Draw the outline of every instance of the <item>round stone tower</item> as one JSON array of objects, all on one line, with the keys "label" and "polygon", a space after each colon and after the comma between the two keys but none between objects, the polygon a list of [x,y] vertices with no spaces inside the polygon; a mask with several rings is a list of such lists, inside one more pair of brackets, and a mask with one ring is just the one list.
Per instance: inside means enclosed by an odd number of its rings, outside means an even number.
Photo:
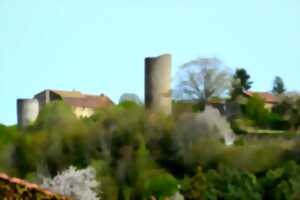
[{"label": "round stone tower", "polygon": [[150,57],[145,59],[145,104],[147,108],[153,111],[160,112],[167,114],[172,114],[171,79],[171,54],[165,54],[157,57]]},{"label": "round stone tower", "polygon": [[18,126],[21,127],[25,127],[29,125],[31,123],[35,121],[38,115],[39,111],[39,104],[37,99],[17,99],[17,114]]}]

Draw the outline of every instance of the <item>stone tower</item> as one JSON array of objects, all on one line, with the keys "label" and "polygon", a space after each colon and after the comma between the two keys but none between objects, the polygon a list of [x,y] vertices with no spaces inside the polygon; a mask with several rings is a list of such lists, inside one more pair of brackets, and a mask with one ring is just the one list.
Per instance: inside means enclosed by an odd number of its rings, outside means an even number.
[{"label": "stone tower", "polygon": [[151,111],[160,112],[167,114],[172,114],[172,106],[171,83],[171,54],[165,54],[157,57],[150,57],[145,59],[145,102],[146,108],[150,109]]},{"label": "stone tower", "polygon": [[18,126],[21,127],[25,127],[27,126],[31,123],[35,121],[39,113],[39,104],[38,100],[34,99],[17,99],[17,116]]}]

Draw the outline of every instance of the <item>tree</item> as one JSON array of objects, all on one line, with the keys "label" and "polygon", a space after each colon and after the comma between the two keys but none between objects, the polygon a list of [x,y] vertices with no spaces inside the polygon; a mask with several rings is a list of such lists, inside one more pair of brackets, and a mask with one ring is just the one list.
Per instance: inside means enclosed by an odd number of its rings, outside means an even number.
[{"label": "tree", "polygon": [[277,76],[276,76],[273,82],[273,86],[272,93],[276,95],[282,94],[286,91],[284,83],[281,77]]},{"label": "tree", "polygon": [[219,96],[224,94],[226,90],[230,89],[231,76],[223,63],[219,59],[218,58],[207,58],[201,58],[193,60],[182,65],[178,71],[177,76],[177,84],[175,92],[176,98],[181,99],[194,100],[200,103],[205,103],[211,98],[215,96]]},{"label": "tree", "polygon": [[297,130],[300,126],[300,95],[297,93],[285,93],[284,95],[280,96],[280,101],[272,108],[272,112],[282,116],[285,120],[287,120],[289,124],[291,129]]},{"label": "tree", "polygon": [[235,73],[233,77],[232,85],[232,89],[231,94],[232,98],[234,98],[243,93],[243,91],[248,90],[250,89],[253,82],[251,81],[250,80],[250,76],[245,69],[241,68],[238,68]]},{"label": "tree", "polygon": [[71,166],[69,168],[56,176],[52,179],[48,178],[43,179],[42,187],[49,190],[63,195],[68,196],[75,200],[82,200],[86,199],[91,200],[100,200],[100,197],[97,197],[96,189],[100,187],[100,183],[96,181],[96,173],[94,169],[90,167],[85,169],[77,170],[75,167]]},{"label": "tree", "polygon": [[139,97],[139,96],[133,93],[125,93],[123,94],[122,94],[119,100],[119,103],[127,102],[130,101],[128,102],[133,102],[137,104],[138,105],[142,104],[142,100]]}]

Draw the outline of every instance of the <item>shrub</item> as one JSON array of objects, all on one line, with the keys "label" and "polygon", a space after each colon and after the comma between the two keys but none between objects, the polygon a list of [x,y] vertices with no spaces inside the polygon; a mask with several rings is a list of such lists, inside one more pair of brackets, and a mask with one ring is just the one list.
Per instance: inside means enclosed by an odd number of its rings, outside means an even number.
[{"label": "shrub", "polygon": [[246,171],[240,171],[230,168],[225,168],[220,169],[219,171],[213,170],[209,170],[206,174],[207,183],[207,187],[203,195],[203,199],[214,199],[235,200],[233,199],[240,200],[240,199],[247,200],[258,200],[262,199],[261,196],[261,187],[255,175]]},{"label": "shrub", "polygon": [[269,116],[269,111],[264,107],[265,105],[264,100],[258,96],[252,96],[254,97],[250,97],[247,102],[242,108],[243,112],[246,117],[247,118],[253,121],[254,121],[257,126],[264,127],[268,124]]},{"label": "shrub", "polygon": [[137,185],[138,189],[139,187],[137,195],[141,197],[141,199],[148,199],[152,196],[156,197],[159,200],[161,200],[166,197],[170,197],[175,194],[178,189],[178,181],[172,175],[168,173],[163,170],[149,170],[144,173],[144,174],[140,176],[138,182],[137,181],[138,187]]},{"label": "shrub", "polygon": [[290,161],[279,168],[273,170],[269,170],[263,178],[262,178],[261,182],[264,188],[264,198],[267,199],[282,200],[299,199],[300,183],[300,166],[295,163],[294,161]]},{"label": "shrub", "polygon": [[[67,105],[62,101],[54,101],[44,106],[42,110],[41,110],[35,123],[34,126],[35,127],[39,129],[44,129],[50,131],[50,130],[63,129],[72,129],[74,125],[75,124],[79,122],[76,118],[76,117],[72,111],[71,107]],[[73,128],[76,129],[76,127]]]},{"label": "shrub", "polygon": [[183,182],[183,186],[182,189],[184,194],[187,198],[192,200],[194,199],[199,200],[203,199],[203,193],[206,191],[207,187],[207,180],[203,171],[201,167],[198,167],[197,170],[196,174],[191,178],[187,178],[186,176]]}]

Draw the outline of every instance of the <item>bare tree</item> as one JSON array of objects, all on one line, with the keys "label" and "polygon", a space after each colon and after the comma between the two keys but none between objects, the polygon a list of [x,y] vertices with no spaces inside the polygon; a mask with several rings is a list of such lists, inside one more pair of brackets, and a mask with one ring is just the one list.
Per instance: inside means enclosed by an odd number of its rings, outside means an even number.
[{"label": "bare tree", "polygon": [[207,102],[210,98],[224,94],[228,90],[230,89],[232,77],[230,73],[228,68],[218,59],[213,57],[214,58],[202,58],[196,59],[186,63],[181,66],[177,73],[176,79],[175,98],[178,99],[182,99],[195,100],[203,103]]}]

